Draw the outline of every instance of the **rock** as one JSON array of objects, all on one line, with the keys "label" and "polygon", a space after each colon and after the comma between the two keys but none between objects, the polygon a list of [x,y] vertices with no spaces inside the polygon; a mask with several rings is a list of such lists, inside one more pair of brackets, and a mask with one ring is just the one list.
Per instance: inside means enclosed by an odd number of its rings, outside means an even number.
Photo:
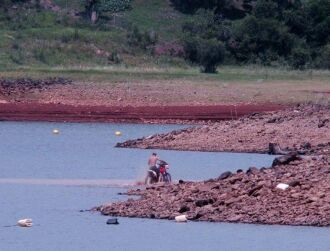
[{"label": "rock", "polygon": [[200,199],[202,200],[197,200],[195,203],[195,204],[197,207],[201,207],[205,206],[209,204],[212,204],[213,202],[213,200],[209,199]]},{"label": "rock", "polygon": [[248,191],[248,195],[250,196],[254,196],[256,193],[255,192],[259,190],[263,187],[263,184],[259,185],[255,187]]},{"label": "rock", "polygon": [[228,177],[232,175],[232,172],[228,171],[227,171],[223,173],[218,177],[219,180],[223,180],[228,178]]},{"label": "rock", "polygon": [[191,198],[187,198],[186,197],[185,202],[193,202],[193,199]]},{"label": "rock", "polygon": [[295,152],[282,156],[275,158],[272,164],[272,168],[273,167],[281,165],[289,164],[291,162],[296,160],[300,160],[302,158]]},{"label": "rock", "polygon": [[319,198],[315,196],[312,196],[307,199],[307,203],[310,203],[315,202],[319,200]]},{"label": "rock", "polygon": [[297,192],[298,193],[294,193],[290,195],[291,197],[297,199],[301,197],[302,196],[301,193]]},{"label": "rock", "polygon": [[250,167],[246,172],[248,175],[253,174],[257,174],[259,172],[258,168],[254,167]]},{"label": "rock", "polygon": [[329,119],[322,119],[324,120],[320,120],[318,124],[318,128],[324,127],[326,124],[327,123],[329,122]]},{"label": "rock", "polygon": [[183,213],[191,210],[190,209],[188,206],[184,205],[183,206],[182,205],[178,211],[179,213]]},{"label": "rock", "polygon": [[307,142],[306,142],[302,144],[301,143],[301,148],[306,149],[311,149],[311,143]]},{"label": "rock", "polygon": [[240,215],[235,215],[233,216],[228,218],[228,221],[231,222],[237,222],[244,216]]},{"label": "rock", "polygon": [[238,198],[231,198],[225,201],[225,205],[229,206],[230,205],[234,203],[238,202],[242,199]]},{"label": "rock", "polygon": [[285,151],[280,148],[279,144],[275,143],[269,143],[269,147],[268,154],[275,155],[284,155],[290,153],[287,151]]},{"label": "rock", "polygon": [[290,182],[289,183],[288,185],[292,187],[300,186],[301,185],[300,181],[295,180]]}]

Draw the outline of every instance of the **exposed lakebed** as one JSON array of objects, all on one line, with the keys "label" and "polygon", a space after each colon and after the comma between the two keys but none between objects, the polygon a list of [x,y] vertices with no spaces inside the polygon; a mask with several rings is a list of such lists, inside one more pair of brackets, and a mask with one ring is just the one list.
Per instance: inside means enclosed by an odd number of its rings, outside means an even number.
[{"label": "exposed lakebed", "polygon": [[[78,211],[104,203],[128,199],[117,193],[127,191],[127,186],[144,174],[146,160],[152,150],[114,148],[115,143],[123,140],[177,129],[182,126],[152,125],[32,123],[0,122],[0,168],[1,172],[0,185],[1,225],[11,225],[21,218],[31,217],[36,225],[28,229],[16,227],[0,228],[0,250],[138,250],[167,250],[172,249],[181,250],[189,246],[189,250],[249,250],[278,250],[283,247],[287,250],[327,250],[330,246],[328,238],[330,228],[268,226],[214,223],[202,223],[176,224],[172,221],[124,218],[119,218],[120,226],[109,226],[105,224],[107,218],[98,214]],[[216,177],[224,171],[241,168],[269,166],[273,160],[273,156],[254,154],[217,153],[177,151],[157,151],[160,156],[171,164],[170,171],[174,179],[201,180]],[[117,129],[123,133],[121,138],[113,136]],[[59,128],[60,135],[52,135],[53,128]]]}]

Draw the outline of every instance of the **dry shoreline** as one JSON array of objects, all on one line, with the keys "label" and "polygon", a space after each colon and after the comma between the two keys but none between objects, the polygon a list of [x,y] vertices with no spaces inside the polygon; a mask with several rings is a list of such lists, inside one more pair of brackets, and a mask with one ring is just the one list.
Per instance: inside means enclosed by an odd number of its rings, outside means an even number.
[{"label": "dry shoreline", "polygon": [[[258,169],[252,168],[245,173],[239,170],[235,174],[227,172],[214,179],[202,182],[183,182],[166,186],[160,185],[149,187],[145,190],[132,190],[127,194],[140,195],[140,199],[114,203],[95,208],[103,214],[108,215],[165,219],[172,219],[177,215],[185,213],[190,220],[271,224],[330,226],[330,105],[299,106],[282,111],[283,105],[247,101],[265,95],[261,100],[276,100],[272,94],[270,99],[266,98],[269,87],[263,87],[265,92],[259,92],[260,86],[254,86],[247,94],[247,99],[241,97],[239,92],[250,88],[234,86],[220,88],[217,84],[208,87],[200,86],[192,91],[190,83],[178,85],[173,96],[173,83],[162,83],[126,84],[98,86],[94,84],[74,83],[69,80],[58,78],[42,80],[21,79],[17,80],[0,80],[0,120],[34,121],[93,122],[175,123],[189,123],[199,121],[202,126],[149,136],[141,139],[119,143],[117,147],[157,148],[179,150],[249,152],[267,153],[271,142],[277,144],[273,150],[278,153],[296,152],[305,156],[289,158],[288,162],[269,168]],[[291,98],[287,93],[304,94],[309,93],[309,86],[304,85],[297,91],[295,86],[290,89],[280,89],[281,97]],[[276,189],[277,183],[286,183],[290,185],[286,191]],[[215,103],[208,100],[211,96],[218,99]],[[238,97],[246,102],[232,102]],[[327,95],[324,91],[325,86],[318,90]],[[269,113],[259,112],[274,111]]]},{"label": "dry shoreline", "polygon": [[[226,172],[217,178],[202,182],[180,182],[179,184],[151,186],[144,190],[131,190],[126,194],[133,195],[140,195],[140,199],[112,203],[101,206],[95,209],[105,215],[165,219],[174,219],[176,215],[184,214],[191,220],[201,221],[234,222],[264,224],[305,225],[314,226],[330,226],[330,106],[311,105],[309,106],[300,106],[281,111],[264,114],[256,114],[233,121],[224,121],[209,125],[176,131],[165,134],[151,136],[118,144],[119,147],[163,148],[172,149],[254,152],[268,152],[270,143],[277,143],[282,147],[276,150],[283,152],[295,152],[295,157],[286,162],[274,164],[275,167],[258,169],[253,168],[244,173],[240,170],[235,173]],[[280,183],[289,184],[289,188],[283,191],[275,187]]]}]

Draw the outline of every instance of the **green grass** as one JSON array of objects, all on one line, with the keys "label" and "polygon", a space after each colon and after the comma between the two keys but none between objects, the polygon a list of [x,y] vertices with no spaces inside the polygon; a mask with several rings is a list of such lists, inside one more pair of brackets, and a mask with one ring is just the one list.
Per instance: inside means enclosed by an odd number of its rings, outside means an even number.
[{"label": "green grass", "polygon": [[[160,42],[177,39],[180,32],[182,22],[188,17],[172,9],[168,1],[158,0],[151,1],[141,0],[134,0],[132,4],[132,10],[116,14],[114,19],[107,13],[108,19],[102,19],[97,25],[92,25],[81,17],[72,17],[65,14],[70,9],[81,13],[84,9],[84,1],[78,0],[53,0],[63,9],[62,13],[56,13],[46,10],[36,11],[32,9],[12,9],[7,13],[0,13],[0,68],[8,68],[25,65],[38,67],[83,65],[88,66],[108,66],[113,64],[107,57],[114,52],[119,53],[125,64],[129,66],[146,65],[154,66],[171,64],[177,62],[182,65],[184,60],[155,58],[139,48],[131,48],[127,42],[127,34],[132,25],[137,26],[142,32],[154,30],[159,36]],[[99,49],[103,53],[96,53]]]},{"label": "green grass", "polygon": [[178,39],[181,31],[181,26],[185,21],[189,19],[189,16],[181,14],[180,12],[174,10],[170,4],[169,6],[169,1],[159,0],[155,0],[146,2],[145,0],[134,0],[132,6],[132,10],[125,13],[124,12],[124,16],[130,23],[135,24],[141,29],[145,31],[153,30],[159,33],[160,39],[165,41]]},{"label": "green grass", "polygon": [[144,80],[187,80],[195,82],[204,82],[202,81],[219,82],[227,81],[232,82],[253,82],[262,83],[272,81],[309,81],[311,80],[328,82],[330,88],[330,71],[290,71],[268,68],[240,67],[226,67],[220,68],[218,74],[206,74],[200,73],[198,68],[176,68],[138,67],[110,66],[102,67],[89,67],[19,67],[8,69],[4,69],[0,72],[0,76],[13,78],[24,77],[40,78],[45,77],[54,77],[58,76],[65,77],[80,81],[116,82]]}]

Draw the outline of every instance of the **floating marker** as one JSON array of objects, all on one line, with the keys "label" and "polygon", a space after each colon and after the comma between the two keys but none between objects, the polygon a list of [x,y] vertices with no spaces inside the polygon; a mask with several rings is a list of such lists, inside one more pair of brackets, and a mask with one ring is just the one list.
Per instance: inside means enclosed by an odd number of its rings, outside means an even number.
[{"label": "floating marker", "polygon": [[117,136],[121,136],[121,132],[120,131],[116,131],[115,134]]},{"label": "floating marker", "polygon": [[57,129],[53,129],[53,134],[59,134],[59,130]]},{"label": "floating marker", "polygon": [[22,219],[18,221],[17,224],[18,226],[23,227],[32,227],[33,223],[32,224],[32,219]]}]

